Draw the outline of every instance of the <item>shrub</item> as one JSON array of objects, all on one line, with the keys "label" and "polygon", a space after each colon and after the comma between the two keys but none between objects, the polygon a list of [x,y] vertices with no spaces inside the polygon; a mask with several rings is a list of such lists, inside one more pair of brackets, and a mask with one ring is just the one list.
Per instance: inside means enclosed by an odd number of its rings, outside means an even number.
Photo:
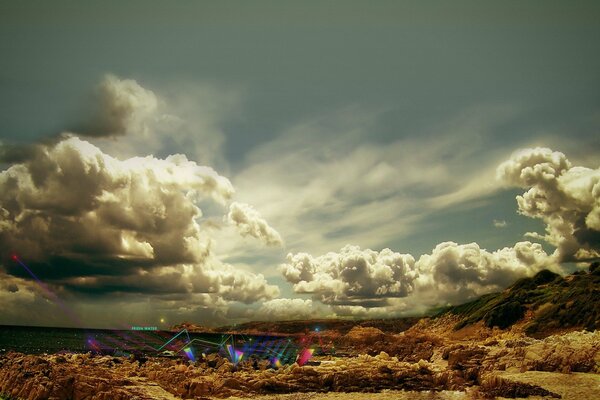
[{"label": "shrub", "polygon": [[516,301],[510,301],[510,302],[499,305],[486,314],[484,321],[489,328],[496,326],[501,329],[505,329],[524,317],[525,307]]}]

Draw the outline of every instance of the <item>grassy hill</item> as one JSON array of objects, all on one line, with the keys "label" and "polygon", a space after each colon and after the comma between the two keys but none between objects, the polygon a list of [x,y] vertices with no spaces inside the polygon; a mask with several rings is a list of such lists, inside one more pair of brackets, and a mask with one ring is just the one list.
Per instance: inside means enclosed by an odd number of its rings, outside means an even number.
[{"label": "grassy hill", "polygon": [[533,311],[534,315],[525,328],[526,334],[536,337],[542,337],[557,331],[567,329],[584,329],[591,330],[600,329],[600,263],[593,263],[587,272],[583,271],[563,277],[547,270],[542,271],[530,278],[522,278],[503,292],[485,295],[471,302],[456,306],[449,307],[441,311],[438,315],[449,313],[462,317],[461,321],[455,326],[455,330],[480,321],[488,327],[498,327],[504,330],[523,318],[528,310]]}]

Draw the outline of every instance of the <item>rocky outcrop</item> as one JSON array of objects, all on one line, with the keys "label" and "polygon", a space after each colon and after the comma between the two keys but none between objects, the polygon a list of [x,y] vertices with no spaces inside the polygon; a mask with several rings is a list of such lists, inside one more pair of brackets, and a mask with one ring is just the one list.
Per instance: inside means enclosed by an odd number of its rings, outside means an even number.
[{"label": "rocky outcrop", "polygon": [[176,360],[155,358],[141,364],[137,361],[103,356],[81,355],[35,356],[10,353],[0,358],[0,391],[17,398],[32,400],[50,399],[55,400],[155,399],[160,397],[147,395],[151,386],[165,390],[178,398],[191,399],[209,396],[219,397],[244,396],[255,394],[332,391],[337,392],[376,392],[385,389],[426,390],[462,389],[464,385],[458,374],[440,369],[424,361],[412,364],[402,362],[384,353],[374,356],[363,355],[352,358],[343,358],[321,362],[319,366],[299,366],[295,364],[276,370],[248,362],[235,366],[225,359],[219,359],[216,365],[209,367],[208,362],[186,363]]},{"label": "rocky outcrop", "polygon": [[592,332],[573,332],[563,335],[551,336],[543,340],[537,340],[525,337],[518,339],[502,339],[484,344],[469,344],[461,343],[448,346],[442,350],[442,358],[448,361],[448,368],[465,371],[477,369],[479,376],[494,371],[512,370],[517,371],[539,371],[569,373],[574,372],[587,372],[596,373],[600,372],[600,331]]},{"label": "rocky outcrop", "polygon": [[435,335],[431,335],[424,333],[415,333],[415,331],[409,331],[399,334],[393,334],[385,333],[377,328],[357,326],[339,340],[338,348],[344,352],[352,354],[361,354],[376,355],[383,352],[395,357],[400,361],[414,363],[420,360],[430,361],[436,347],[438,347],[444,342]]},{"label": "rocky outcrop", "polygon": [[455,379],[459,375],[440,369],[436,369],[434,365],[424,361],[413,364],[401,362],[385,353],[374,356],[362,355],[351,358],[340,358],[322,361],[318,366],[299,366],[295,364],[277,370],[256,368],[250,363],[243,363],[235,367],[225,360],[220,366],[212,367],[199,363],[187,366],[173,362],[169,365],[165,365],[165,361],[159,360],[146,363],[140,370],[139,374],[157,382],[171,392],[183,398],[192,398],[196,396],[240,396],[251,393],[259,394],[303,392],[374,392],[387,389],[424,390],[460,389],[464,387],[462,379]]},{"label": "rocky outcrop", "polygon": [[39,356],[25,355],[18,353],[9,353],[0,357],[0,393],[4,393],[14,398],[30,400],[126,400],[135,398],[139,400],[149,400],[154,399],[169,400],[174,399],[172,395],[165,391],[157,385],[135,377],[133,372],[136,366],[126,360],[116,359],[112,357],[94,357],[89,354],[82,354]]},{"label": "rocky outcrop", "polygon": [[485,398],[493,399],[497,397],[510,398],[526,398],[530,396],[540,396],[546,399],[556,398],[561,399],[560,395],[545,389],[539,386],[526,383],[508,380],[498,377],[493,377],[484,381],[479,389],[479,393]]},{"label": "rocky outcrop", "polygon": [[37,356],[11,353],[0,356],[0,391],[16,398],[31,400],[178,399],[196,399],[209,397],[250,396],[261,394],[277,394],[303,392],[375,392],[388,389],[405,390],[464,390],[471,387],[478,388],[483,396],[517,397],[527,395],[554,396],[537,386],[499,379],[498,374],[530,371],[575,372],[600,372],[600,332],[573,332],[540,340],[518,335],[506,335],[478,342],[464,341],[445,341],[434,335],[425,334],[421,337],[414,331],[399,335],[389,335],[377,330],[360,328],[346,339],[371,351],[380,344],[372,340],[384,335],[383,343],[399,355],[392,355],[383,351],[375,355],[362,354],[352,357],[323,357],[318,359],[319,364],[300,366],[293,364],[274,370],[267,361],[248,360],[236,365],[217,355],[209,355],[196,362],[169,358],[131,358],[74,354]]}]

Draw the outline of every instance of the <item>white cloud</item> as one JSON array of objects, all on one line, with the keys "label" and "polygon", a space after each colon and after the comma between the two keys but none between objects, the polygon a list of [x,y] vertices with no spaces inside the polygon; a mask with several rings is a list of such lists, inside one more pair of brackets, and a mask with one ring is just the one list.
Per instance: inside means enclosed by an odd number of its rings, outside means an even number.
[{"label": "white cloud", "polygon": [[254,318],[256,319],[272,321],[285,320],[297,320],[308,319],[322,316],[324,311],[324,307],[319,307],[310,299],[303,299],[297,298],[293,299],[285,298],[280,298],[267,301],[263,303],[259,310],[255,313]]},{"label": "white cloud", "polygon": [[364,303],[379,304],[386,298],[407,296],[414,288],[413,282],[417,275],[414,265],[414,258],[409,255],[396,253],[388,249],[378,252],[368,249],[362,250],[357,246],[344,246],[339,253],[331,252],[321,256],[314,257],[306,253],[288,254],[287,263],[281,265],[280,269],[286,279],[294,285],[294,290],[298,293],[310,293],[326,304],[343,304]]},{"label": "white cloud", "polygon": [[97,137],[110,136],[121,136],[132,132],[140,134],[147,134],[149,120],[155,116],[159,102],[157,96],[150,90],[143,88],[135,80],[127,79],[121,79],[113,75],[107,75],[99,85],[97,89],[97,103],[91,120],[87,122],[77,131],[85,135]]},{"label": "white cloud", "polygon": [[493,226],[497,228],[503,228],[507,227],[508,224],[507,223],[505,220],[497,220],[495,219],[491,222],[493,222]]},{"label": "white cloud", "polygon": [[[227,264],[217,264],[212,266],[208,273],[218,281],[218,293],[226,300],[243,302],[248,304],[260,300],[265,300],[272,299],[280,295],[280,291],[277,286],[268,284],[268,283],[262,274],[256,274],[239,269]],[[208,271],[202,271],[204,275]]]},{"label": "white cloud", "polygon": [[378,125],[382,113],[349,108],[300,122],[290,126],[274,139],[253,148],[244,161],[244,167],[233,178],[239,200],[252,204],[261,210],[268,221],[276,221],[278,230],[285,238],[287,248],[295,252],[304,251],[320,253],[352,243],[365,247],[382,248],[409,235],[432,213],[492,194],[501,186],[493,179],[497,162],[505,153],[504,149],[485,149],[485,137],[495,126],[515,114],[512,110],[477,109],[430,127],[427,131],[412,135],[407,132],[398,132],[397,138],[392,141],[371,140],[372,133],[382,129]]},{"label": "white cloud", "polygon": [[416,284],[415,296],[421,296],[432,304],[441,303],[460,303],[486,293],[502,290],[520,278],[533,275],[543,269],[549,268],[560,271],[555,258],[546,254],[540,244],[528,242],[519,242],[512,247],[508,247],[492,252],[483,249],[476,243],[464,244],[460,245],[453,242],[445,242],[437,245],[430,254],[422,255],[416,264],[419,274]]},{"label": "white cloud", "polygon": [[[0,251],[4,253],[17,252],[39,271],[40,277],[47,282],[78,292],[92,293],[129,292],[161,295],[205,293],[227,300],[247,302],[276,297],[280,290],[266,282],[263,276],[250,273],[219,262],[212,253],[212,239],[197,221],[203,214],[197,204],[202,199],[224,204],[232,197],[233,188],[229,180],[208,167],[201,166],[181,155],[173,155],[161,160],[152,156],[117,160],[86,141],[72,137],[52,145],[38,146],[34,157],[23,163],[14,165],[0,174]],[[5,268],[14,275],[22,275],[24,270],[10,262]]]},{"label": "white cloud", "polygon": [[346,246],[338,253],[330,253],[317,257],[302,253],[288,255],[288,261],[280,267],[285,279],[294,284],[295,293],[310,293],[315,299],[332,306],[331,310],[340,316],[371,317],[412,313],[417,308],[423,310],[434,305],[464,302],[480,295],[504,289],[519,278],[531,276],[545,268],[560,270],[554,257],[547,255],[539,244],[528,242],[519,242],[513,247],[490,252],[473,243],[460,245],[453,242],[445,242],[436,246],[430,254],[422,255],[416,263],[412,255],[396,253],[388,249],[378,252],[368,249],[362,250],[355,246]]},{"label": "white cloud", "polygon": [[74,129],[75,133],[90,136],[90,140],[110,154],[119,158],[129,158],[141,154],[158,154],[162,156],[177,153],[183,153],[192,160],[226,169],[228,165],[222,154],[222,146],[225,141],[225,135],[221,126],[223,121],[235,114],[241,98],[240,92],[232,88],[215,86],[208,84],[182,84],[172,83],[161,89],[160,96],[151,90],[143,87],[136,81],[108,75],[99,86],[99,101],[94,105],[98,108],[89,121]]},{"label": "white cloud", "polygon": [[[416,261],[409,255],[401,255],[405,259],[413,259],[405,270],[411,273],[401,275],[406,281],[396,278],[384,282],[384,286],[396,284],[407,289],[402,291],[386,290],[374,279],[378,253],[372,250],[361,250],[355,246],[346,246],[338,253],[330,253],[316,257],[306,253],[289,254],[287,262],[280,267],[284,277],[293,284],[296,293],[311,293],[314,298],[332,306],[332,310],[338,315],[362,316],[405,313],[416,307],[423,309],[434,305],[463,302],[483,294],[501,290],[520,278],[533,275],[543,269],[561,272],[560,261],[598,256],[599,226],[600,170],[572,166],[563,154],[543,148],[521,150],[498,167],[498,177],[505,183],[530,189],[523,195],[517,197],[520,212],[524,215],[544,220],[547,225],[547,235],[527,234],[532,237],[542,238],[558,247],[556,254],[548,255],[540,244],[525,241],[496,251],[483,250],[477,243],[461,244],[446,242],[438,244],[430,254],[424,254]],[[507,227],[506,221],[493,220],[494,227]],[[350,266],[351,274],[346,276],[347,266]],[[399,255],[387,249],[383,251]]]},{"label": "white cloud", "polygon": [[561,261],[585,260],[600,257],[600,169],[595,169],[573,166],[563,153],[553,151],[547,148],[525,149],[515,152],[510,159],[499,166],[497,172],[499,178],[507,185],[529,189],[522,195],[517,196],[519,212],[526,216],[543,220],[546,225],[546,236],[532,233],[528,236],[542,238],[557,248],[557,255]]},{"label": "white cloud", "polygon": [[258,239],[268,246],[281,246],[283,241],[279,233],[269,225],[265,219],[251,206],[244,203],[234,202],[230,204],[229,212],[226,218],[227,222],[232,225],[235,226],[242,236],[251,236]]}]

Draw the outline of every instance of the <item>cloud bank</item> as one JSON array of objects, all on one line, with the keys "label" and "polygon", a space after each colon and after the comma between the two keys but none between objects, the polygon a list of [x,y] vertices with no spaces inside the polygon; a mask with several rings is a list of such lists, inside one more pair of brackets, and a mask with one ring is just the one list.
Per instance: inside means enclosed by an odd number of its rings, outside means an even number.
[{"label": "cloud bank", "polygon": [[351,315],[368,313],[365,309],[382,307],[388,310],[392,304],[389,299],[406,298],[401,302],[396,304],[407,309],[395,309],[395,311],[407,311],[409,304],[418,302],[421,306],[462,302],[483,294],[501,290],[520,278],[533,275],[545,268],[558,268],[553,257],[545,253],[541,245],[529,242],[519,242],[513,247],[490,252],[473,243],[460,245],[453,242],[444,242],[436,246],[430,254],[423,255],[415,262],[413,255],[396,253],[387,248],[379,252],[354,246],[346,246],[338,253],[331,252],[317,257],[304,253],[288,254],[286,262],[279,267],[287,281],[293,284],[296,293],[311,294],[318,300],[328,305],[337,306],[336,313]]},{"label": "cloud bank", "polygon": [[[153,92],[133,80],[107,75],[97,87],[94,110],[87,114],[74,132],[60,134],[38,143],[17,145],[0,143],[0,162],[9,164],[0,174],[0,272],[3,278],[2,297],[11,297],[2,304],[33,303],[36,310],[48,310],[47,292],[31,282],[27,272],[9,257],[18,253],[50,290],[80,305],[81,312],[103,313],[102,304],[146,316],[144,298],[156,310],[183,318],[209,316],[212,321],[226,322],[227,310],[233,302],[249,304],[279,297],[279,287],[268,283],[263,275],[222,262],[214,251],[216,233],[221,227],[211,223],[232,200],[234,189],[229,179],[173,150],[181,147],[196,157],[210,159],[222,141],[222,135],[215,126],[220,114],[212,107],[227,108],[236,102],[236,95],[217,93],[209,88],[192,88],[193,99],[201,95],[204,107],[196,108],[197,103],[186,98],[190,88],[181,91],[183,98],[176,98],[173,107],[193,107],[190,121],[168,113],[171,108]],[[282,245],[283,239],[249,204],[233,202],[227,217],[243,236],[254,236],[269,246]],[[48,313],[42,312],[31,319],[53,324],[65,323],[43,317]],[[26,321],[18,315],[2,311],[6,321]],[[158,150],[167,157],[129,155],[153,153]],[[207,219],[199,205],[210,213]]]},{"label": "cloud bank", "polygon": [[271,321],[284,320],[300,320],[313,318],[321,313],[311,299],[303,299],[297,298],[293,299],[285,298],[280,298],[264,302],[258,311],[253,316],[258,319]]}]

